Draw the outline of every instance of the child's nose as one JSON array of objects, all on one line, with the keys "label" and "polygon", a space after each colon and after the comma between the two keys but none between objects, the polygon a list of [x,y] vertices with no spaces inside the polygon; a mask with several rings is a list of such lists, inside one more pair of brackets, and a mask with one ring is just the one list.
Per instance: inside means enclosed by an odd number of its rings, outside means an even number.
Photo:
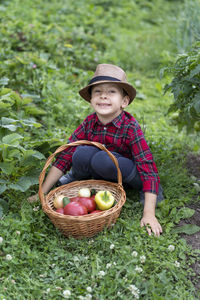
[{"label": "child's nose", "polygon": [[101,93],[101,97],[104,98],[106,98],[108,94],[108,92],[106,91],[102,91]]}]

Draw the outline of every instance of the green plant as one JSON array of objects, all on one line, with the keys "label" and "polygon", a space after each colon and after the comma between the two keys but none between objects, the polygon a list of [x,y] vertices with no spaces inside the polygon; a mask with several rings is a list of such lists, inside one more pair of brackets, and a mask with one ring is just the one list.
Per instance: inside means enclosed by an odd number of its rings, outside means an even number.
[{"label": "green plant", "polygon": [[200,43],[198,42],[191,50],[190,52],[180,55],[179,56],[174,66],[167,68],[167,72],[171,73],[173,77],[171,83],[165,86],[164,92],[171,91],[174,97],[174,101],[169,108],[168,113],[173,112],[179,113],[175,116],[174,116],[180,130],[186,125],[187,130],[191,131],[196,128],[197,130],[197,124],[199,124],[200,118],[200,89],[199,85],[200,77],[200,56],[199,52],[200,48]]},{"label": "green plant", "polygon": [[[7,88],[2,88],[0,91],[0,110],[1,114],[0,125],[0,169],[2,173],[0,183],[0,194],[4,197],[10,190],[20,191],[23,193],[38,183],[38,178],[45,155],[48,155],[51,148],[62,143],[55,137],[50,140],[44,135],[42,139],[34,143],[33,139],[37,139],[44,130],[41,123],[37,122],[35,118],[45,114],[43,110],[34,104],[31,98],[22,97],[19,93]],[[0,216],[8,211],[8,204],[2,199],[0,203]],[[46,143],[48,144],[48,151],[45,151]],[[42,154],[39,150],[43,152]]]}]

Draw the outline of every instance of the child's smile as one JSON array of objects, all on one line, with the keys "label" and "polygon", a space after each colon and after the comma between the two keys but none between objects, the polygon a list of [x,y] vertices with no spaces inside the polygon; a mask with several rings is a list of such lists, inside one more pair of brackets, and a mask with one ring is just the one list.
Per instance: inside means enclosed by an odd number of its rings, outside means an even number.
[{"label": "child's smile", "polygon": [[103,103],[99,102],[101,103],[97,103],[97,107],[98,106],[101,108],[106,108],[111,106],[111,104],[107,103]]}]

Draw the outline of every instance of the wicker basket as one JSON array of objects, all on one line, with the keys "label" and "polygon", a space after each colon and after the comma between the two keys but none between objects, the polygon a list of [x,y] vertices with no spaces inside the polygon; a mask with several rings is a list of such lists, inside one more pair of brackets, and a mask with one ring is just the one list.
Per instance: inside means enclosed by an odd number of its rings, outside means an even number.
[{"label": "wicker basket", "polygon": [[[83,140],[67,144],[60,147],[48,158],[39,178],[39,195],[41,202],[43,211],[48,215],[54,225],[67,237],[71,236],[75,238],[91,237],[102,231],[105,228],[110,226],[115,223],[126,200],[126,195],[124,190],[122,186],[122,177],[121,172],[118,165],[118,162],[114,155],[110,152],[100,143]],[[111,182],[102,180],[87,180],[75,181],[65,185],[56,188],[51,191],[45,196],[42,191],[42,185],[45,175],[46,169],[48,168],[56,154],[72,146],[86,145],[84,144],[95,146],[102,150],[106,151],[116,166],[117,170],[118,183]],[[53,202],[55,195],[63,194],[70,198],[78,195],[79,188],[87,187],[90,189],[94,189],[97,191],[102,190],[106,190],[110,191],[113,195],[115,199],[115,205],[108,210],[103,211],[97,214],[89,214],[82,216],[75,216],[63,215],[56,212],[54,208]]]}]

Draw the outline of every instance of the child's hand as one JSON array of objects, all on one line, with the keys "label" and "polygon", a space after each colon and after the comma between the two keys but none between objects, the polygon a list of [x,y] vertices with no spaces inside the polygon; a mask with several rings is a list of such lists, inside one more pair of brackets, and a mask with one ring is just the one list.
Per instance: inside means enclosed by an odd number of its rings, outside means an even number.
[{"label": "child's hand", "polygon": [[153,232],[155,236],[160,236],[160,235],[162,232],[162,228],[157,219],[154,215],[150,214],[144,214],[142,218],[140,223],[141,227],[146,226],[146,229],[149,235]]},{"label": "child's hand", "polygon": [[33,195],[28,198],[28,202],[33,203],[34,202],[38,202],[39,201],[39,197],[38,194],[34,194],[36,195]]}]

